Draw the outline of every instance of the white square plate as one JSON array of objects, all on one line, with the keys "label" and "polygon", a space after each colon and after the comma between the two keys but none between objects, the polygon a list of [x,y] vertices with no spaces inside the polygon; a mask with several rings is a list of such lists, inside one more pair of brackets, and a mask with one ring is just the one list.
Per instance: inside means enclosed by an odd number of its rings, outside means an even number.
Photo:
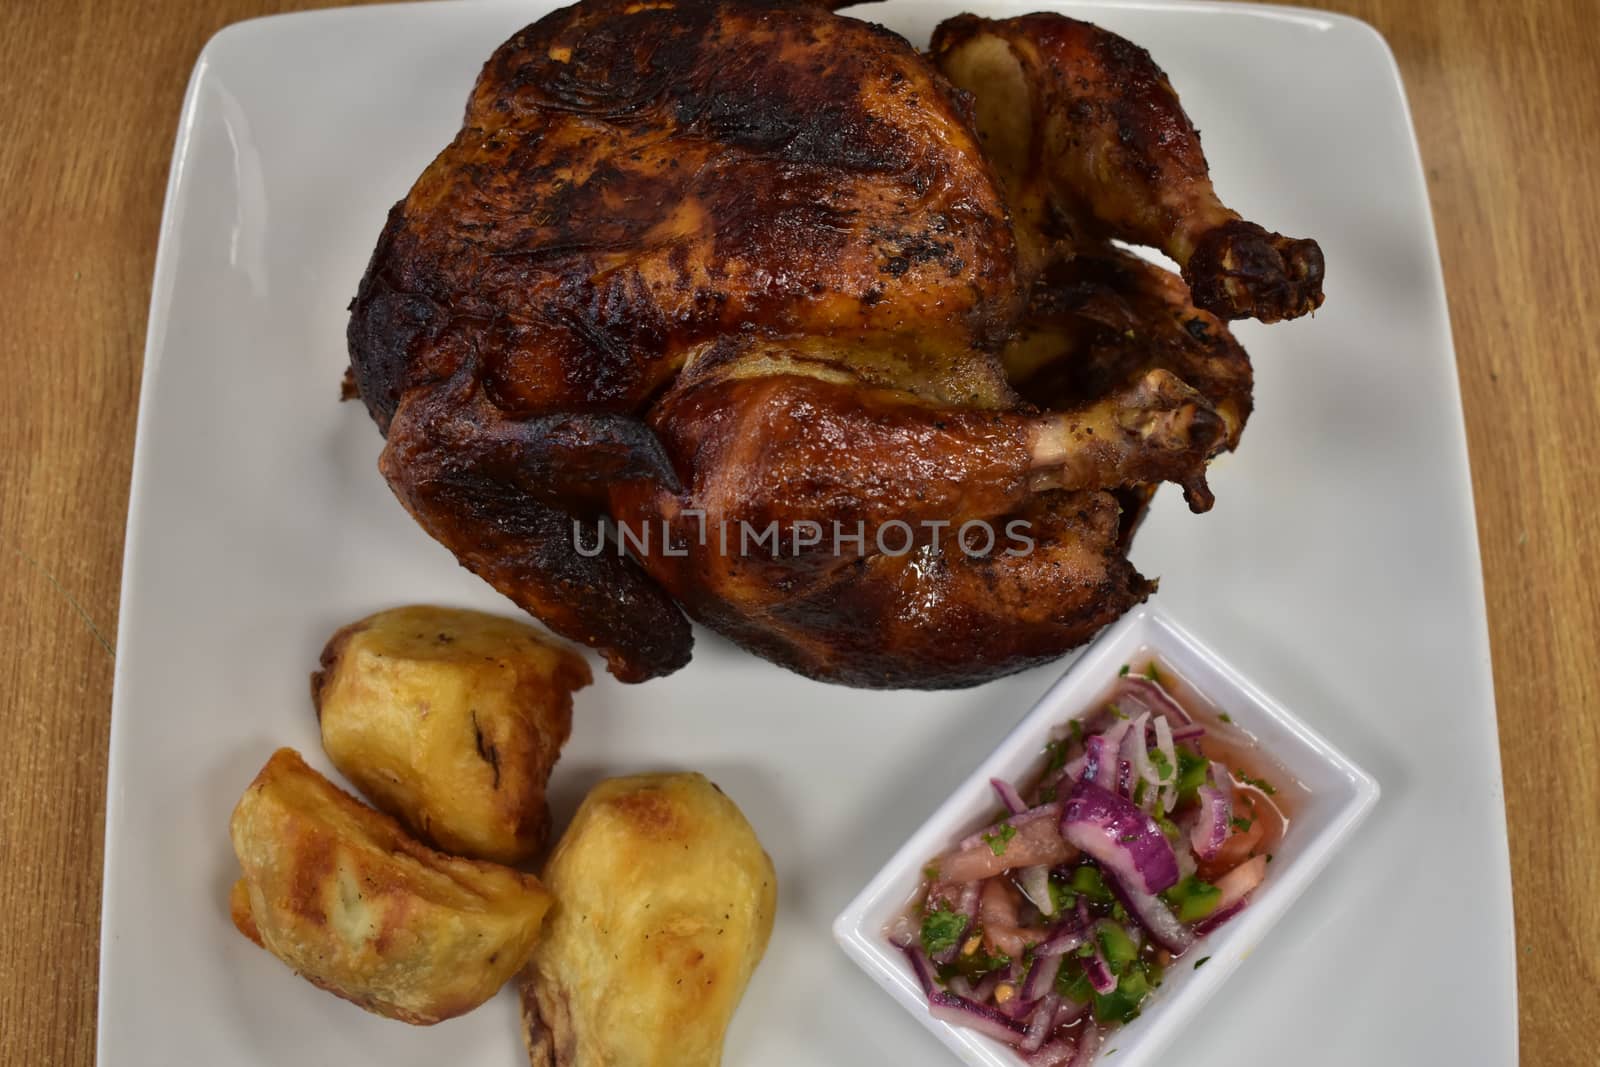
[{"label": "white square plate", "polygon": [[[276,18],[231,27],[209,43],[195,71],[179,131],[154,284],[129,519],[109,770],[99,1045],[103,1066],[510,1065],[519,1059],[511,994],[466,1017],[424,1031],[369,1016],[303,983],[231,930],[225,896],[235,868],[225,829],[235,799],[275,745],[293,744],[323,768],[305,677],[331,630],[382,606],[419,601],[508,610],[404,514],[374,469],[381,438],[359,406],[338,404],[346,309],[387,211],[456,129],[472,79],[494,46],[552,5],[521,1],[365,8]],[[1321,241],[1328,262],[1327,305],[1313,320],[1237,330],[1255,359],[1257,408],[1240,451],[1215,467],[1216,510],[1198,518],[1164,490],[1135,545],[1134,562],[1163,581],[1159,600],[1386,785],[1385,805],[1182,1039],[1193,1065],[1512,1064],[1516,1051],[1509,877],[1483,602],[1457,381],[1424,182],[1396,70],[1383,41],[1360,23],[1310,12],[1193,4],[1071,7],[1152,49],[1201,127],[1222,195],[1252,219]],[[777,931],[728,1037],[729,1067],[861,1067],[940,1060],[948,1054],[832,945],[830,920],[1056,677],[1060,664],[960,693],[869,693],[811,684],[702,634],[689,669],[636,689],[604,679],[578,697],[575,735],[552,781],[558,821],[597,777],[649,768],[702,768],[739,802],[772,852],[782,880]],[[860,10],[923,43],[939,20],[964,8],[1003,15],[1048,4],[991,0],[894,0]]]},{"label": "white square plate", "polygon": [[1009,1048],[970,1029],[952,1026],[930,1016],[927,998],[905,954],[888,943],[886,932],[921,885],[925,865],[994,820],[997,807],[991,779],[1025,783],[1038,773],[1045,745],[1057,727],[1096,710],[1123,665],[1154,660],[1173,672],[1259,744],[1262,765],[1276,767],[1266,777],[1299,782],[1305,798],[1294,806],[1289,831],[1273,850],[1266,881],[1251,896],[1248,908],[1206,937],[1174,964],[1138,1019],[1111,1032],[1095,1062],[1115,1056],[1118,1067],[1150,1067],[1168,1050],[1176,1037],[1320,873],[1378,799],[1378,787],[1371,777],[1159,610],[1144,605],[1101,635],[996,748],[925,822],[834,922],[834,936],[856,963],[971,1067],[1020,1067],[1023,1061]]}]

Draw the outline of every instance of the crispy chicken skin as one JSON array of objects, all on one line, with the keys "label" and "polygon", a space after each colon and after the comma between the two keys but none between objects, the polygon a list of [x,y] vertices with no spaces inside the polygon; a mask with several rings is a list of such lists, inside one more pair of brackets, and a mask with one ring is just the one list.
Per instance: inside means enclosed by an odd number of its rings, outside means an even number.
[{"label": "crispy chicken skin", "polygon": [[[1177,483],[1197,512],[1210,507],[1206,462],[1236,442],[1249,411],[1249,365],[1222,320],[1293,318],[1321,302],[1319,251],[1244,222],[1215,198],[1196,134],[1159,69],[1142,50],[1093,26],[1055,15],[947,22],[926,58],[891,32],[802,0],[583,0],[524,29],[493,54],[472,92],[462,129],[391,213],[352,307],[349,337],[354,383],[388,440],[380,468],[404,506],[461,561],[559,633],[599,648],[618,678],[635,682],[676,670],[690,655],[686,613],[758,653],[816,678],[875,687],[970,685],[1063,654],[1153,589],[1126,561],[1127,540],[1155,484]],[[948,533],[977,522],[1000,531],[1018,519],[1031,525],[1034,557],[958,550]],[[601,516],[650,541],[581,552],[576,522],[592,532]],[[1179,261],[1190,284],[1117,251],[1110,238],[1158,246]],[[910,552],[885,552],[876,534],[898,523],[914,527]],[[743,532],[770,528],[778,550],[741,551]]]},{"label": "crispy chicken skin", "polygon": [[1324,263],[1315,241],[1288,238],[1242,219],[1216,197],[1198,135],[1167,78],[1145,49],[1091,24],[1054,14],[1033,14],[1001,21],[964,14],[940,24],[931,43],[935,61],[952,82],[976,95],[985,149],[995,162],[1035,250],[1061,231],[1108,236],[1161,249],[1181,266],[1196,304],[1227,320],[1251,317],[1270,322],[1302,315],[1321,305]]},{"label": "crispy chicken skin", "polygon": [[338,630],[327,643],[311,685],[324,749],[337,767],[375,806],[401,820],[419,839],[450,854],[514,865],[531,860],[545,844],[550,819],[545,794],[548,777],[572,729],[572,693],[593,680],[587,664],[575,652],[557,645],[529,625],[477,612],[428,606],[410,606],[381,612]]},{"label": "crispy chicken skin", "polygon": [[392,818],[365,807],[312,769],[292,749],[281,749],[271,758],[241,798],[230,821],[233,846],[244,873],[230,893],[229,910],[239,931],[317,986],[378,1014],[421,1026],[470,1012],[494,994],[527,961],[552,898],[534,877],[499,866],[442,855],[411,839]]},{"label": "crispy chicken skin", "polygon": [[544,879],[556,898],[546,933],[522,979],[524,1033],[532,1067],[717,1067],[726,1029],[769,940],[776,911],[776,878],[770,859],[736,805],[703,775],[688,773],[647,775],[604,781],[591,791],[545,867]]}]

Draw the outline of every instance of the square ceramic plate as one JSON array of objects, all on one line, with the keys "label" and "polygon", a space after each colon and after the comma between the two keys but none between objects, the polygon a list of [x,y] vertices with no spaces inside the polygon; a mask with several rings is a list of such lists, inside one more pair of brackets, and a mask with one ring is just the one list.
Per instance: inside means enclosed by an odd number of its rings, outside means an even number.
[{"label": "square ceramic plate", "polygon": [[[511,994],[466,1017],[423,1031],[369,1016],[303,983],[231,930],[224,901],[235,870],[225,828],[235,799],[274,747],[294,744],[323,769],[305,678],[334,628],[383,606],[420,600],[505,611],[509,607],[410,521],[374,471],[381,440],[362,409],[337,403],[347,304],[388,210],[456,129],[471,81],[494,46],[551,6],[541,1],[377,7],[274,18],[231,27],[209,43],[196,68],[179,131],[153,292],[127,541],[109,773],[99,1040],[102,1065],[511,1065],[519,1059]],[[1168,71],[1200,127],[1224,198],[1254,219],[1321,240],[1329,264],[1328,302],[1313,320],[1237,331],[1255,359],[1257,408],[1240,451],[1214,468],[1215,511],[1194,517],[1165,489],[1134,547],[1135,564],[1162,579],[1160,602],[1385,784],[1385,804],[1182,1039],[1190,1065],[1511,1064],[1516,1053],[1509,875],[1481,583],[1455,368],[1425,186],[1395,66],[1382,40],[1360,23],[1303,11],[1193,4],[1070,7],[1148,47]],[[739,802],[772,852],[782,883],[777,931],[728,1036],[729,1067],[855,1067],[944,1060],[949,1054],[835,948],[829,922],[1061,672],[1060,664],[972,690],[929,694],[857,692],[803,681],[702,633],[689,669],[639,688],[602,680],[579,696],[575,733],[552,782],[558,821],[599,776],[655,768],[704,769]],[[941,18],[967,8],[998,15],[1049,5],[1037,0],[895,0],[860,10],[922,43]]]},{"label": "square ceramic plate", "polygon": [[998,805],[990,780],[1026,783],[1039,773],[1044,747],[1061,725],[1095,711],[1123,665],[1154,660],[1181,679],[1216,712],[1223,712],[1259,746],[1258,766],[1269,780],[1297,783],[1289,831],[1274,847],[1266,881],[1252,894],[1248,908],[1199,942],[1172,967],[1138,1019],[1110,1033],[1095,1062],[1115,1056],[1118,1067],[1147,1067],[1158,1063],[1180,1033],[1320,873],[1365,818],[1378,798],[1377,782],[1166,615],[1147,605],[1131,613],[1093,642],[1013,730],[929,817],[835,921],[834,936],[855,962],[970,1067],[1021,1067],[1016,1051],[970,1029],[947,1024],[930,1016],[926,995],[905,954],[889,943],[886,932],[921,886],[926,864],[995,819]]}]

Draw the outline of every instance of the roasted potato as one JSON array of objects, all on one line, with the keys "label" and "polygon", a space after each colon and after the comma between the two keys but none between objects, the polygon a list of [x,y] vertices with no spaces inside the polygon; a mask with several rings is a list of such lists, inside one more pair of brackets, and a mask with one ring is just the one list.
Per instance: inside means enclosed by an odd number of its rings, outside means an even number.
[{"label": "roasted potato", "polygon": [[740,810],[716,787],[700,774],[638,776],[605,781],[591,791],[545,866],[545,881],[556,900],[547,929],[522,979],[524,1034],[533,1067],[715,1067],[720,1061],[725,1032],[746,986],[768,943],[776,909],[776,881],[772,863]]},{"label": "roasted potato", "polygon": [[448,853],[516,865],[533,858],[545,842],[550,821],[544,792],[549,774],[571,729],[573,691],[592,681],[588,665],[576,653],[553,644],[530,625],[476,612],[421,606],[384,611],[339,630],[327,643],[311,685],[324,747],[337,768],[376,806],[400,819],[419,838]]},{"label": "roasted potato", "polygon": [[316,985],[376,1013],[415,1024],[430,1024],[468,1012],[492,996],[527,961],[552,898],[535,877],[493,864],[456,858],[432,851],[409,837],[396,821],[361,804],[309,767],[293,749],[280,749],[244,793],[231,818],[232,844],[244,872],[229,900],[237,929]]}]

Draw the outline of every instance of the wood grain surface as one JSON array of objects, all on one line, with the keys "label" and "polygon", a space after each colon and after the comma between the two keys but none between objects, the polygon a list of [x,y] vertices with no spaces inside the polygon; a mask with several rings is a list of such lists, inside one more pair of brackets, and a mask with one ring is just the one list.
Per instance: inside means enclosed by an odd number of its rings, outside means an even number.
[{"label": "wood grain surface", "polygon": [[[183,87],[202,44],[219,27],[250,16],[318,4],[281,0],[169,0],[161,5],[11,0],[0,28],[0,381],[0,513],[0,1065],[85,1067],[93,1062],[105,768],[121,556],[147,305],[166,176]],[[1585,296],[1600,258],[1600,71],[1595,0],[1460,5],[1418,0],[1337,0],[1332,6],[1376,24],[1398,55],[1419,129],[1447,279],[1465,403],[1491,627],[1516,900],[1523,1062],[1544,1067],[1595,1063],[1593,1024],[1600,1018],[1599,938],[1600,814],[1600,587],[1588,571],[1600,548],[1590,495],[1600,483],[1600,307]]]}]

